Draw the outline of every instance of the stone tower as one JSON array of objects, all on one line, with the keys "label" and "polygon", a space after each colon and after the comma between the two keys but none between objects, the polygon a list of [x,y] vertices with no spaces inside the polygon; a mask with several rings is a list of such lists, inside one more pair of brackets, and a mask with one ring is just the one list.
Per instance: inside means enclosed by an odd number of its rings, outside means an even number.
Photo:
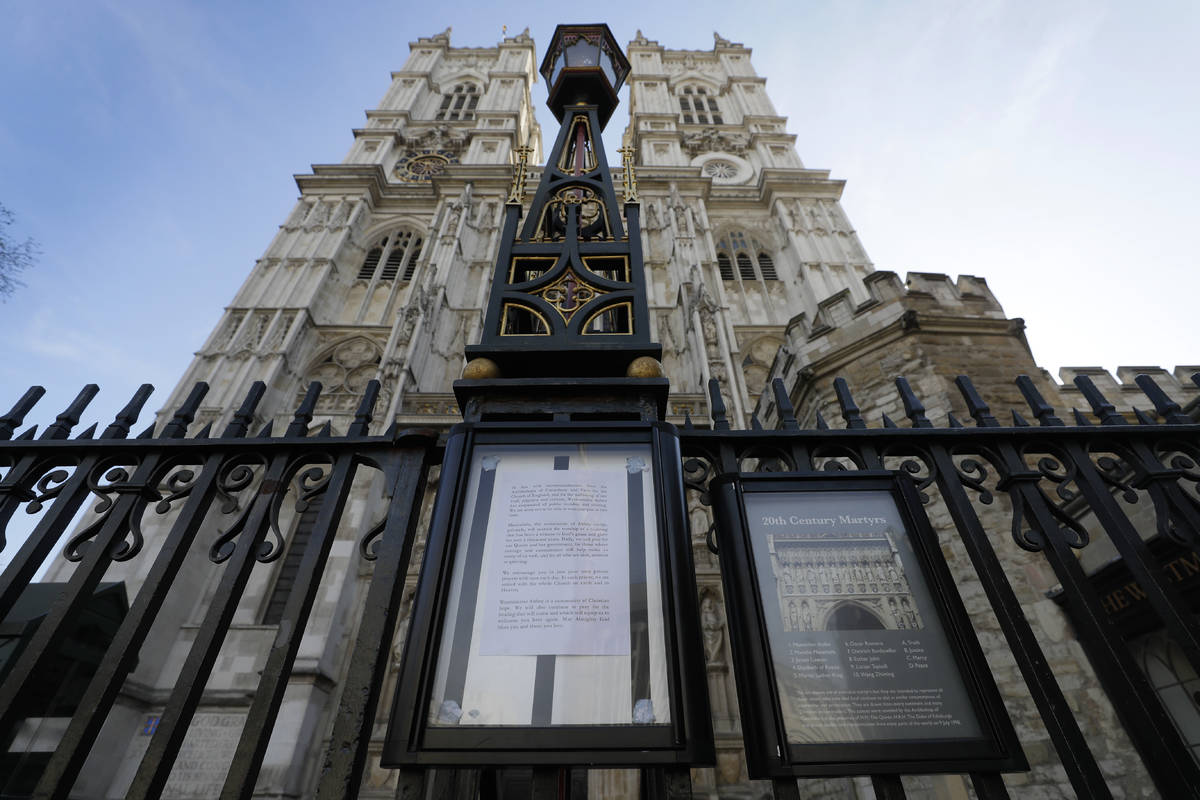
[{"label": "stone tower", "polygon": [[650,297],[674,397],[700,393],[710,377],[719,379],[730,393],[731,409],[745,425],[792,316],[799,311],[815,311],[819,300],[843,290],[864,301],[867,296],[862,280],[873,268],[839,201],[845,182],[830,179],[828,170],[806,170],[794,148],[795,136],[786,131],[786,119],[778,114],[751,63],[751,49],[716,36],[712,50],[669,50],[639,34],[627,48],[631,64],[628,141],[636,148]]}]

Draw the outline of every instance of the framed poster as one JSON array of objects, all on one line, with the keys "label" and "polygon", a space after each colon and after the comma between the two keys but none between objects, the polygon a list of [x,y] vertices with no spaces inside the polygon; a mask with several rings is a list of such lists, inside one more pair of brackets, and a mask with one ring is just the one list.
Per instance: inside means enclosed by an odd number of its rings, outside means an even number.
[{"label": "framed poster", "polygon": [[888,473],[807,475],[730,475],[714,490],[720,554],[751,777],[769,777],[842,774],[1014,771],[1027,768],[1016,737],[911,481]]},{"label": "framed poster", "polygon": [[383,762],[416,764],[693,763],[711,759],[712,744],[691,556],[676,443],[669,426],[600,426],[459,425],[452,438],[436,504]]}]

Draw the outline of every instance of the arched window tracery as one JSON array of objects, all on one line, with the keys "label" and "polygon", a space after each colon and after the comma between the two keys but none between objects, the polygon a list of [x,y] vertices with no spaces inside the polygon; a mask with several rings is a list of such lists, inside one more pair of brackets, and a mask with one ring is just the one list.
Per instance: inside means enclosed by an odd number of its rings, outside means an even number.
[{"label": "arched window tracery", "polygon": [[404,281],[411,280],[415,271],[423,242],[423,237],[415,231],[407,229],[401,229],[385,235],[369,248],[357,274],[358,280],[370,280],[374,278],[383,281],[392,281],[399,277]]},{"label": "arched window tracery", "polygon": [[479,88],[471,83],[460,83],[449,93],[444,95],[440,106],[435,117],[438,120],[450,121],[471,120],[475,119],[475,112],[480,96]]},{"label": "arched window tracery", "polygon": [[716,125],[724,124],[719,108],[716,95],[712,93],[704,87],[688,85],[683,87],[679,92],[678,96],[681,112],[681,117],[684,124]]},{"label": "arched window tracery", "polygon": [[741,231],[731,231],[717,241],[717,258],[718,270],[722,279],[728,281],[739,279],[743,281],[753,281],[757,280],[772,281],[779,280],[773,258],[766,246]]}]

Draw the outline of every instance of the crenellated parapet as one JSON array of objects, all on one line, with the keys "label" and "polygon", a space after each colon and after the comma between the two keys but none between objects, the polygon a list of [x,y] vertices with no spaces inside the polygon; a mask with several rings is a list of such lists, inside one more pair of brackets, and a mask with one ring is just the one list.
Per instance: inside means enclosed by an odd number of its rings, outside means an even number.
[{"label": "crenellated parapet", "polygon": [[[895,375],[909,375],[925,396],[946,398],[936,409],[941,414],[962,412],[951,382],[959,374],[969,374],[994,397],[995,408],[1020,407],[1020,396],[1011,379],[1017,374],[1030,374],[1054,400],[1058,400],[1052,378],[1037,367],[1025,337],[1023,319],[1009,318],[983,278],[964,274],[956,278],[937,273],[910,272],[904,281],[893,271],[876,271],[862,279],[863,292],[841,291],[818,302],[814,315],[802,313],[792,318],[785,329],[785,341],[771,367],[768,383],[782,377],[802,423],[815,423],[817,412],[824,413],[833,401],[831,387],[834,377],[845,377],[863,399],[864,413],[902,418],[903,413],[889,388]],[[774,422],[773,399],[766,392],[758,401],[755,413],[765,425]],[[856,303],[855,295],[868,298]]]},{"label": "crenellated parapet", "polygon": [[[1135,408],[1153,417],[1153,407],[1136,380],[1146,374],[1185,412],[1195,415],[1200,407],[1200,388],[1193,379],[1200,366],[1181,365],[1172,371],[1160,367],[1123,366],[1113,375],[1102,367],[1063,367],[1058,380],[1036,365],[1024,334],[1024,320],[1008,317],[983,278],[964,274],[955,279],[945,274],[910,272],[903,282],[895,272],[876,271],[862,281],[868,299],[858,303],[847,289],[819,301],[815,315],[799,314],[788,322],[784,343],[771,366],[767,386],[777,377],[784,381],[802,424],[815,422],[817,413],[828,414],[833,405],[832,380],[844,376],[854,388],[865,413],[887,414],[894,419],[904,416],[889,388],[892,377],[906,375],[926,398],[944,398],[930,406],[942,414],[962,414],[952,382],[959,375],[969,375],[998,416],[1025,405],[1013,381],[1016,375],[1031,375],[1049,402],[1067,416],[1074,407],[1086,411],[1090,406],[1074,379],[1088,377],[1119,413],[1133,419]],[[755,413],[765,426],[775,423],[774,400],[767,391],[758,400]]]}]

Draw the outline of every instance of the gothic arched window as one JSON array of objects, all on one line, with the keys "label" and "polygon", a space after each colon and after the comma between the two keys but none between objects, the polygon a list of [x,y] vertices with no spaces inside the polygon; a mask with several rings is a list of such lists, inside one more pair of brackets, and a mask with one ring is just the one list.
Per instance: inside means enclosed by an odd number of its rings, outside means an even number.
[{"label": "gothic arched window", "polygon": [[404,281],[410,281],[415,270],[423,241],[420,235],[410,230],[399,230],[383,237],[369,249],[357,275],[358,280],[370,280],[376,277],[380,280],[395,280],[399,274]]},{"label": "gothic arched window", "polygon": [[436,119],[449,121],[464,120],[473,120],[480,95],[478,87],[470,83],[462,83],[455,86],[452,92],[443,96],[442,102],[436,115]]},{"label": "gothic arched window", "polygon": [[760,243],[740,231],[732,231],[717,241],[717,262],[720,275],[723,280],[730,281],[740,278],[743,282],[756,280],[773,281],[778,279],[773,259],[766,248]]},{"label": "gothic arched window", "polygon": [[719,125],[723,123],[715,95],[711,94],[703,86],[684,86],[678,95],[683,124]]}]

